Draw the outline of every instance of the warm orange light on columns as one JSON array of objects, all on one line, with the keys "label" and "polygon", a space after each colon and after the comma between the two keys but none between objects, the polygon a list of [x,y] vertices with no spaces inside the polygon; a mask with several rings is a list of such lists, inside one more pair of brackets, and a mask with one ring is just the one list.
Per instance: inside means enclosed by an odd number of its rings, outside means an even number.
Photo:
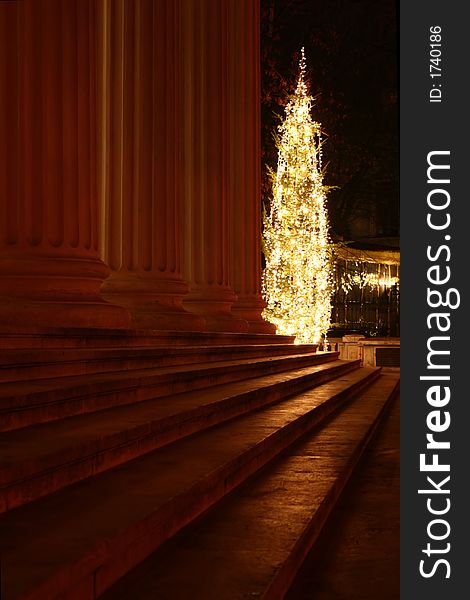
[{"label": "warm orange light on columns", "polygon": [[22,326],[117,327],[127,326],[129,319],[127,311],[102,301],[99,290],[110,269],[98,258],[98,214],[96,168],[95,89],[95,11],[98,4],[93,0],[25,0],[21,2],[2,3],[0,15],[0,195],[0,328],[5,329]]},{"label": "warm orange light on columns", "polygon": [[195,0],[183,3],[183,71],[185,107],[184,134],[185,138],[184,157],[185,171],[186,237],[189,241],[186,252],[185,275],[191,283],[191,292],[184,300],[184,306],[193,312],[205,316],[208,330],[234,332],[248,331],[248,323],[230,312],[236,297],[230,279],[230,248],[231,238],[228,190],[229,178],[228,76],[227,72],[228,16],[229,0]]},{"label": "warm orange light on columns", "polygon": [[228,66],[229,84],[229,134],[228,138],[230,157],[229,203],[231,212],[232,236],[232,280],[238,299],[232,307],[232,312],[249,322],[249,332],[264,333],[275,333],[275,326],[262,319],[261,312],[266,305],[261,294],[261,227],[260,98],[260,26],[259,3],[248,0],[237,0],[237,3],[229,3],[230,17]]},{"label": "warm orange light on columns", "polygon": [[135,327],[192,331],[204,329],[204,319],[183,310],[182,299],[189,289],[181,274],[183,240],[182,193],[182,111],[183,93],[179,69],[181,48],[178,34],[179,3],[172,0],[105,0],[102,5],[102,34],[101,141],[101,189],[104,215],[104,257],[112,269],[112,274],[102,288],[103,296],[130,309]]}]

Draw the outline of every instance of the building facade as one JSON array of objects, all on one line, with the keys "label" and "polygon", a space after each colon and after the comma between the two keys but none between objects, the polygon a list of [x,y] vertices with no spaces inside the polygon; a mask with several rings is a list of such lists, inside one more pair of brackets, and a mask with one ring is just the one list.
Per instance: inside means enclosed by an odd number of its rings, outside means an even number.
[{"label": "building facade", "polygon": [[260,317],[264,305],[260,291],[260,206],[259,5],[251,0],[135,0],[67,0],[3,2],[1,22],[0,88],[9,94],[2,94],[0,152],[1,225],[0,240],[0,320],[3,331],[54,327],[143,328],[171,330],[273,333],[275,328]]}]

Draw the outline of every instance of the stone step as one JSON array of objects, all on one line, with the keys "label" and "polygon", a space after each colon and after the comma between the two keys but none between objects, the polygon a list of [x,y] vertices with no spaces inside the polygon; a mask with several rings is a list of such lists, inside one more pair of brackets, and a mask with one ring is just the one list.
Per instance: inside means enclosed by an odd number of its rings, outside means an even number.
[{"label": "stone step", "polygon": [[165,446],[105,473],[100,474],[0,516],[0,553],[2,557],[3,591],[5,600],[61,597],[87,599],[96,597],[173,535],[208,509],[316,425],[342,403],[353,397],[377,378],[381,370],[373,368],[361,368],[311,390]]},{"label": "stone step", "polygon": [[55,377],[72,376],[176,365],[207,363],[218,361],[230,361],[240,359],[281,356],[298,354],[315,353],[317,345],[269,344],[243,346],[232,345],[224,346],[207,346],[203,347],[191,346],[132,348],[11,348],[1,350],[0,375],[0,382],[21,381]]},{"label": "stone step", "polygon": [[376,435],[367,448],[319,537],[306,557],[284,600],[330,600],[334,598],[365,600],[396,600],[400,597],[400,394],[392,402]]},{"label": "stone step", "polygon": [[215,362],[207,364],[179,365],[117,373],[101,373],[26,382],[5,382],[0,384],[0,431],[6,431],[68,417],[79,414],[98,411],[117,405],[130,404],[168,395],[256,377],[265,374],[280,372],[326,362],[337,359],[339,354],[334,352],[309,354]]},{"label": "stone step", "polygon": [[0,437],[0,512],[22,505],[78,481],[104,471],[193,433],[324,383],[358,368],[360,361],[343,361],[337,360],[301,369],[218,386],[208,389],[158,398],[133,405],[127,405],[3,433]]},{"label": "stone step", "polygon": [[290,344],[294,343],[294,337],[290,336],[265,334],[201,332],[168,331],[125,329],[88,328],[36,328],[38,329],[11,327],[10,332],[3,323],[0,339],[0,348],[44,348],[141,347],[161,347],[166,348],[178,346],[239,345]]},{"label": "stone step", "polygon": [[[397,391],[398,375],[383,375],[358,397],[328,419],[319,430],[309,434],[217,506],[208,514],[165,545],[101,596],[101,600],[125,600],[129,598],[169,600],[182,600],[189,597],[193,600],[232,600],[240,598],[262,598],[266,600],[279,600],[284,598],[296,573],[308,551],[314,545],[357,463],[382,420],[387,417],[387,410]],[[331,597],[320,590],[321,598]]]}]

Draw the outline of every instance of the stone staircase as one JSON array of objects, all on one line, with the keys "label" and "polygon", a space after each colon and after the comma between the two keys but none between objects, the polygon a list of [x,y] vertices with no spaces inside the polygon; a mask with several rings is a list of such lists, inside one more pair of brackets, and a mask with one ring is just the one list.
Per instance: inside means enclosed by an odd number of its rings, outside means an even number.
[{"label": "stone staircase", "polygon": [[[340,361],[336,352],[317,353],[315,345],[293,345],[291,339],[280,336],[221,334],[169,334],[153,332],[86,332],[80,336],[51,331],[32,340],[20,334],[2,340],[0,376],[0,523],[1,599],[98,598],[153,598],[153,585],[159,590],[158,598],[282,598],[303,559],[315,540],[398,388],[398,374],[382,374],[379,368],[361,368],[359,361]],[[135,589],[135,568],[157,559],[167,566],[151,570],[163,578],[138,577],[144,587]],[[210,587],[202,585],[205,567]]]}]

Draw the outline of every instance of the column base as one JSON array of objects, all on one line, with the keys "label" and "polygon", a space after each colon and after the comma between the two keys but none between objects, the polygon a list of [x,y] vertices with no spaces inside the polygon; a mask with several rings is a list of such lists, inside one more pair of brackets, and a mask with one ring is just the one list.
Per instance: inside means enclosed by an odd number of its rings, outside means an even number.
[{"label": "column base", "polygon": [[7,257],[0,259],[0,320],[10,331],[12,327],[63,327],[86,328],[127,328],[130,324],[130,316],[125,309],[107,302],[99,297],[99,288],[109,272],[109,268],[100,260],[94,257],[85,258],[34,256],[26,256],[21,258]]},{"label": "column base", "polygon": [[252,333],[275,334],[276,332],[276,327],[274,324],[264,320],[261,315],[262,312],[265,307],[265,302],[260,298],[254,298],[249,296],[245,298],[239,296],[238,300],[232,307],[232,312],[240,318],[246,320],[249,326],[248,332]]},{"label": "column base", "polygon": [[248,331],[249,333],[276,334],[276,326],[273,324],[268,322],[261,319],[257,320],[255,319],[251,320],[246,314],[243,310],[236,310],[232,311],[238,316],[246,320],[248,324]]},{"label": "column base", "polygon": [[101,294],[103,298],[127,309],[131,316],[131,327],[138,329],[144,329],[168,331],[178,331],[199,332],[207,330],[204,317],[187,312],[182,304],[182,300],[188,289],[187,283],[179,279],[154,279],[142,277],[131,273],[113,273],[102,286]]},{"label": "column base", "polygon": [[50,327],[59,328],[114,328],[125,329],[129,328],[131,321],[128,312],[122,308],[109,303],[103,300],[77,302],[71,301],[54,301],[32,302],[22,299],[15,299],[0,297],[0,329],[11,331],[15,328],[46,328]]},{"label": "column base", "polygon": [[237,297],[232,290],[225,288],[210,288],[200,288],[193,291],[184,298],[183,303],[184,307],[192,313],[203,316],[206,322],[206,330],[213,332],[242,333],[247,333],[249,329],[247,321],[231,312],[231,308]]},{"label": "column base", "polygon": [[210,332],[229,333],[248,333],[248,325],[246,321],[235,316],[230,316],[226,317],[222,315],[218,316],[205,315],[204,317],[206,322],[206,330]]},{"label": "column base", "polygon": [[168,307],[154,303],[138,309],[130,309],[131,317],[131,327],[138,329],[144,329],[168,331],[176,331],[201,332],[206,330],[206,324],[205,319],[187,312],[183,309],[178,309],[175,307],[173,311]]}]

